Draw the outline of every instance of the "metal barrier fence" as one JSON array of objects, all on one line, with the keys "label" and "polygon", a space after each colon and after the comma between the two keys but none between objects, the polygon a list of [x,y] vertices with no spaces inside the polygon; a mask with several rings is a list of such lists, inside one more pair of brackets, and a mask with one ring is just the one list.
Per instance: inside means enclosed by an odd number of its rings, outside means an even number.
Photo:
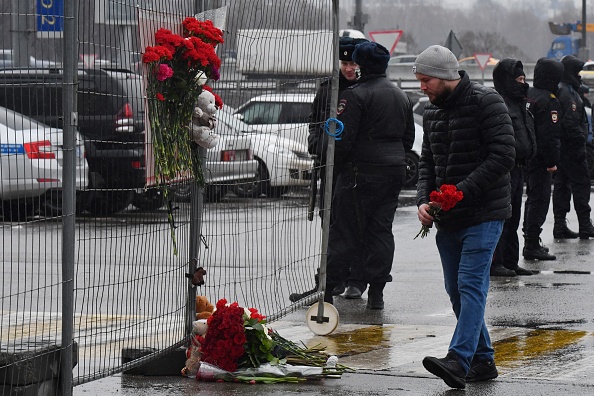
[{"label": "metal barrier fence", "polygon": [[[332,38],[336,38],[336,3],[327,0],[251,1],[136,0],[100,0],[81,2],[70,0],[25,1],[9,0],[0,3],[0,132],[2,191],[3,286],[0,301],[0,375],[3,396],[33,389],[55,389],[55,394],[71,394],[71,386],[126,370],[185,344],[194,313],[194,295],[204,295],[213,303],[222,298],[258,309],[274,321],[306,302],[290,302],[289,295],[315,288],[314,276],[321,260],[322,227],[318,213],[308,222],[312,164],[305,145],[307,111],[321,78],[332,73]],[[151,180],[152,142],[147,138],[142,71],[143,34],[156,32],[161,21],[177,21],[193,15],[223,23],[225,43],[216,48],[221,61],[220,80],[207,82],[225,103],[215,130],[222,136],[217,148],[199,150],[208,185],[202,191],[191,178],[167,186],[167,194]],[[231,113],[251,98],[266,94],[280,94],[276,98],[253,101],[278,119],[258,132],[246,132],[257,127],[257,107],[238,116]],[[206,269],[206,285],[193,287],[187,277],[199,265]],[[238,166],[245,159],[238,145],[247,140],[255,159]],[[144,358],[131,361],[122,356],[124,351],[143,351]],[[254,164],[249,179],[236,175]],[[150,13],[156,17],[144,25],[137,22]]]}]

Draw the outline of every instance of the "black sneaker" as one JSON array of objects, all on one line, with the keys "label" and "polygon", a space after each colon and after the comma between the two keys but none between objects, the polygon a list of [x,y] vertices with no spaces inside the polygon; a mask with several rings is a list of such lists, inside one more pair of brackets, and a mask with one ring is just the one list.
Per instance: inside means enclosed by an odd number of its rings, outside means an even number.
[{"label": "black sneaker", "polygon": [[466,377],[466,382],[474,382],[485,381],[497,378],[498,376],[498,372],[494,361],[482,361],[475,363],[473,359],[469,372]]},{"label": "black sneaker", "polygon": [[443,358],[425,357],[422,362],[426,370],[435,375],[443,379],[446,384],[452,388],[463,389],[466,385],[466,374],[462,366],[459,362],[456,355],[452,352],[450,352]]}]

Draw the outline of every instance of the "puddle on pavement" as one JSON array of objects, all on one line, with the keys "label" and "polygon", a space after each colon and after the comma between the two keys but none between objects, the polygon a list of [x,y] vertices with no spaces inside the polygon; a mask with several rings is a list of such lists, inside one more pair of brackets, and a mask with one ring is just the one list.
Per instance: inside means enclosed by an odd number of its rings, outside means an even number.
[{"label": "puddle on pavement", "polygon": [[538,329],[534,330],[529,330],[524,334],[511,337],[500,340],[493,343],[495,351],[497,366],[504,371],[508,371],[525,364],[529,361],[534,359],[541,358],[545,355],[561,350],[577,343],[587,336],[592,334],[585,331],[559,330],[545,330]]},{"label": "puddle on pavement", "polygon": [[394,326],[367,326],[365,327],[321,337],[317,336],[310,339],[307,343],[308,348],[318,345],[325,346],[328,353],[341,357],[360,354],[380,349],[391,347],[390,339]]}]

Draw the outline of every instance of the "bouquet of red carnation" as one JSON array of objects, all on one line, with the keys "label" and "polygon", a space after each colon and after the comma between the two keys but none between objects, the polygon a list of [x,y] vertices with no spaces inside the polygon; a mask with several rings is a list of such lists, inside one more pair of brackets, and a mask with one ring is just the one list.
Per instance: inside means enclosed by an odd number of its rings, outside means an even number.
[{"label": "bouquet of red carnation", "polygon": [[266,326],[266,318],[254,308],[247,309],[239,306],[237,302],[230,304],[224,298],[217,302],[215,311],[207,320],[208,329],[204,337],[200,338],[202,361],[216,366],[232,373],[240,367],[256,367],[265,362],[279,362],[271,353],[275,345]]},{"label": "bouquet of red carnation", "polygon": [[[463,199],[463,195],[462,191],[458,190],[456,186],[453,185],[443,184],[440,188],[430,193],[430,206],[428,213],[436,219],[438,215],[441,211],[450,211],[457,203]],[[422,225],[421,229],[414,239],[420,236],[423,238],[429,234],[430,226]]]}]

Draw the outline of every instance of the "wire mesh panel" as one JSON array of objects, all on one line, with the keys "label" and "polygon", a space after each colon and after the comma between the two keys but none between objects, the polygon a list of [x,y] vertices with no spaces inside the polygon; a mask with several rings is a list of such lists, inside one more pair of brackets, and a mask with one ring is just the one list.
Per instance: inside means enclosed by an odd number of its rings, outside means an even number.
[{"label": "wire mesh panel", "polygon": [[[305,302],[288,296],[313,290],[320,261],[322,227],[318,209],[310,207],[310,197],[318,182],[311,174],[315,164],[307,149],[308,119],[315,91],[332,70],[332,29],[330,0],[253,1],[134,0],[99,0],[77,3],[77,48],[65,48],[63,22],[64,1],[29,2],[1,1],[0,122],[2,197],[3,281],[1,303],[2,380],[11,390],[35,382],[56,381],[56,372],[19,379],[19,362],[25,364],[33,355],[59,360],[63,321],[73,320],[74,385],[124,370],[132,365],[123,358],[123,350],[149,350],[156,356],[184,343],[188,333],[188,307],[195,294],[206,295],[213,303],[222,298],[256,308],[274,321]],[[160,29],[159,20],[180,21],[197,14],[202,19],[210,19],[223,29],[225,42],[216,46],[221,68],[206,82],[225,104],[216,114],[217,145],[209,150],[193,146],[199,155],[206,185],[200,189],[189,174],[159,183],[154,173],[154,149],[147,111],[147,66],[141,59],[146,50],[144,39]],[[74,139],[76,211],[64,212],[61,167],[64,154],[62,129],[70,116],[64,108],[64,89],[73,83],[76,88],[74,108],[76,132]],[[64,279],[63,256],[67,219],[74,217],[74,279]],[[73,288],[74,318],[62,318],[62,289]],[[206,284],[192,289],[187,275],[196,265],[206,268]],[[76,58],[75,81],[65,81],[64,56]],[[160,15],[149,24],[141,18],[149,13]]]}]

